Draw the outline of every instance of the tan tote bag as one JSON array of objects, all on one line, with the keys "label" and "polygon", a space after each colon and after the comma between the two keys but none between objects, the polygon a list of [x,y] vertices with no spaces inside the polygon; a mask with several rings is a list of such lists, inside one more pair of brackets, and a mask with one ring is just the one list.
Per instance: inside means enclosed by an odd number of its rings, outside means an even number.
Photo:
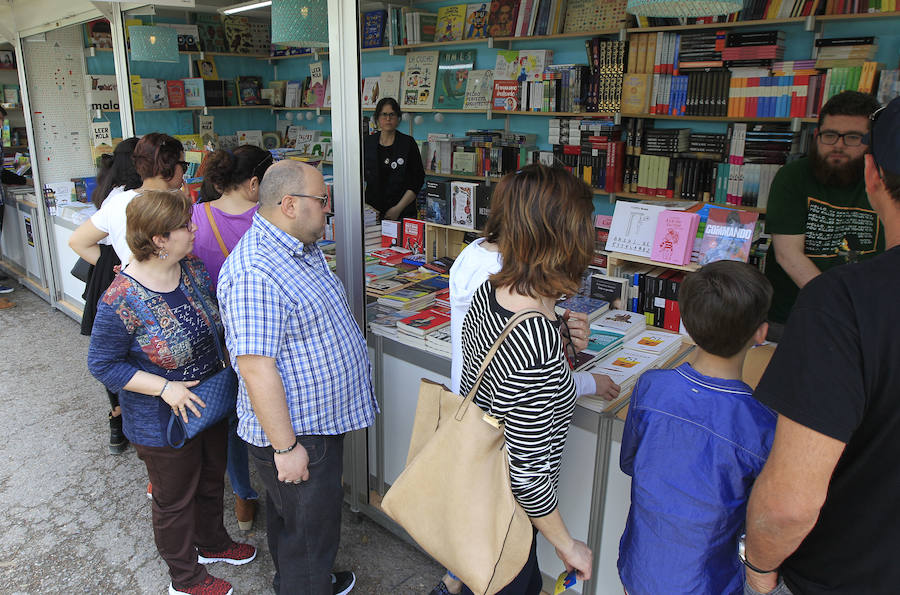
[{"label": "tan tote bag", "polygon": [[533,531],[530,519],[515,499],[511,490],[506,446],[502,425],[473,403],[485,371],[498,347],[513,328],[522,321],[543,315],[538,310],[524,310],[512,317],[484,359],[475,383],[465,399],[442,386],[422,379],[406,467],[383,498],[382,506],[387,515],[400,524],[423,549],[462,580],[475,594],[492,595],[510,583],[525,565],[530,551]]}]

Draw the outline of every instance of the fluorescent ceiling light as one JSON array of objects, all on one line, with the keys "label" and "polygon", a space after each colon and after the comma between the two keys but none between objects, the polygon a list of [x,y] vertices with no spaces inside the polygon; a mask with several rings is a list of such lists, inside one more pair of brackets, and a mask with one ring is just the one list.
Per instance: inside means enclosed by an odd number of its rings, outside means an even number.
[{"label": "fluorescent ceiling light", "polygon": [[260,1],[252,0],[251,1],[237,4],[219,9],[219,12],[229,15],[256,9],[271,6],[271,0],[264,0]]}]

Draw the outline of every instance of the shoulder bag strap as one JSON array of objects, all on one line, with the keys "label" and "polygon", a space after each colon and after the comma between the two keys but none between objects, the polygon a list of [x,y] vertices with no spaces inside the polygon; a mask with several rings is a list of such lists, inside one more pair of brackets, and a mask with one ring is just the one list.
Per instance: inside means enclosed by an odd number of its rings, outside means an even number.
[{"label": "shoulder bag strap", "polygon": [[214,218],[209,201],[204,204],[204,209],[210,224],[212,230],[222,252],[226,258],[228,257],[230,252],[227,248],[224,242]]},{"label": "shoulder bag strap", "polygon": [[475,382],[457,411],[456,419],[461,419],[476,394],[487,368],[503,341],[517,325],[526,320],[545,316],[542,312],[536,309],[527,309],[518,312],[512,316],[486,355],[481,365]]},{"label": "shoulder bag strap", "polygon": [[[218,330],[213,317],[202,296],[198,294],[197,298],[203,309],[209,323],[215,342],[219,359],[222,363],[223,367],[228,367],[228,363],[225,358],[224,351],[219,337]],[[199,294],[200,281],[196,277],[191,269],[185,265],[184,260],[180,263],[182,270],[191,280]]]}]

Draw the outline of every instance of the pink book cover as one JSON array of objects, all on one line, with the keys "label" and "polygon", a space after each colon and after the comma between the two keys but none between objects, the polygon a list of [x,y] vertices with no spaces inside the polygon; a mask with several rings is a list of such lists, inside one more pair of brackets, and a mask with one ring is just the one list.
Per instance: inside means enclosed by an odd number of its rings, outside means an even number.
[{"label": "pink book cover", "polygon": [[684,265],[689,263],[693,246],[693,240],[696,235],[700,218],[697,213],[667,210],[659,214],[651,255],[652,260],[669,264]]}]

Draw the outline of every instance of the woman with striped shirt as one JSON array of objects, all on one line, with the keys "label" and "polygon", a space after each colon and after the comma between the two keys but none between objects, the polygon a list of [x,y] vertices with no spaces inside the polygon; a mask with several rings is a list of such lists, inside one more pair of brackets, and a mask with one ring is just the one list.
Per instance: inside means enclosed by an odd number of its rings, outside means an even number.
[{"label": "woman with striped shirt", "polygon": [[[504,222],[498,243],[503,267],[478,289],[462,326],[463,356],[461,394],[466,394],[474,383],[481,363],[510,318],[518,311],[535,308],[545,315],[521,322],[502,343],[486,371],[474,403],[503,423],[509,460],[509,470],[513,494],[535,526],[554,547],[568,570],[576,569],[579,579],[586,580],[591,576],[592,553],[586,544],[570,536],[558,509],[557,496],[561,458],[574,409],[576,393],[571,370],[565,356],[554,304],[563,295],[574,295],[592,256],[593,242],[591,191],[585,184],[563,169],[532,165],[502,179],[492,196],[492,217]],[[543,585],[533,541],[529,559],[517,577],[499,593],[504,595],[539,594]],[[472,594],[465,586],[462,593]]]}]

